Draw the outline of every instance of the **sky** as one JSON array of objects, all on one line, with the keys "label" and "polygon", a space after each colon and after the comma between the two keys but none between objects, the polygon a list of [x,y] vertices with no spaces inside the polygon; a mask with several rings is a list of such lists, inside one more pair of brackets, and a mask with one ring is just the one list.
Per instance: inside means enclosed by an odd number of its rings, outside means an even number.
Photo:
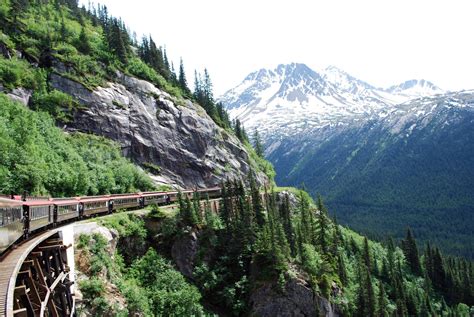
[{"label": "sky", "polygon": [[[151,35],[157,44],[166,47],[168,56],[177,69],[182,56],[189,86],[194,82],[194,70],[202,71],[207,68],[214,86],[214,94],[218,96],[239,84],[249,73],[264,68],[273,68],[280,64],[295,62],[304,63],[315,70],[333,65],[364,81],[378,87],[386,87],[411,79],[426,79],[446,90],[474,89],[474,1],[448,0],[444,1],[406,0],[294,0],[288,1],[272,0],[134,0],[100,0],[113,16],[121,17],[140,39],[142,34]],[[80,3],[87,4],[88,0],[80,0]]]}]

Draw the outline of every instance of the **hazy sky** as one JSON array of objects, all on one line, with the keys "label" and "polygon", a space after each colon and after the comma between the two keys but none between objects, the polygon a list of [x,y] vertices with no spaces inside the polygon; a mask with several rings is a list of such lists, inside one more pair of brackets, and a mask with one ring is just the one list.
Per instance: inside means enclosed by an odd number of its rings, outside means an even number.
[{"label": "hazy sky", "polygon": [[334,65],[354,76],[376,86],[384,87],[413,78],[424,78],[447,90],[474,89],[474,1],[374,0],[328,0],[324,1],[308,0],[277,1],[263,0],[132,0],[100,0],[100,4],[105,4],[112,15],[122,17],[128,26],[139,34],[151,34],[157,44],[166,46],[169,58],[178,66],[179,58],[183,58],[188,81],[192,86],[194,69],[201,70],[207,67],[212,79],[216,96],[239,84],[248,73],[263,68],[274,68],[277,64],[295,62],[304,63],[316,70],[328,65]]}]

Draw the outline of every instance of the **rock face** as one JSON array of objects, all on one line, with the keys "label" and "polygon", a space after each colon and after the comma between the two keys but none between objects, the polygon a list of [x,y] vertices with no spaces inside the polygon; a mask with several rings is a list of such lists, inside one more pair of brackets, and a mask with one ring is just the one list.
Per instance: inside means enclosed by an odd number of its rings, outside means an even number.
[{"label": "rock face", "polygon": [[6,90],[0,83],[0,92],[6,92],[7,95],[11,100],[19,102],[25,106],[29,104],[30,99],[32,95],[32,91],[27,89],[21,88],[16,88],[10,91]]},{"label": "rock face", "polygon": [[[74,233],[75,245],[79,244],[79,238],[82,234],[86,234],[90,235],[94,234],[98,234],[105,238],[107,242],[106,251],[109,256],[114,258],[119,237],[117,230],[107,228],[99,225],[94,222],[90,223],[82,223],[74,225]],[[104,266],[101,271],[96,277],[100,278],[104,283],[105,290],[104,293],[104,297],[108,303],[118,311],[126,309],[126,300],[120,292],[117,286],[111,282],[107,277],[108,273],[106,268]],[[90,254],[86,250],[75,248],[75,264],[76,284],[79,285],[84,281],[90,280]],[[83,295],[80,288],[76,286],[74,295],[76,300],[77,316],[84,317],[97,316],[98,312],[84,304],[83,299]],[[114,316],[112,312],[102,313],[102,316]]]},{"label": "rock face", "polygon": [[[116,82],[92,91],[80,84],[53,73],[49,78],[51,87],[72,95],[83,107],[74,113],[74,120],[65,126],[66,130],[87,132],[101,135],[119,142],[125,155],[135,162],[145,166],[150,163],[160,167],[160,174],[154,177],[158,183],[176,184],[182,187],[206,187],[219,184],[223,179],[241,177],[247,174],[250,169],[249,155],[237,138],[218,127],[202,108],[188,100],[179,102],[147,81],[141,80],[118,73]],[[267,181],[265,174],[258,174],[257,180],[261,185]]]},{"label": "rock face", "polygon": [[199,233],[195,232],[192,232],[178,239],[173,243],[171,251],[171,255],[179,270],[183,275],[189,278],[192,278],[194,266],[194,261],[196,256],[199,249]]},{"label": "rock face", "polygon": [[295,316],[315,316],[336,317],[341,316],[328,301],[327,299],[321,297],[314,293],[310,286],[304,279],[297,277],[288,277],[283,289],[280,289],[278,285],[274,282],[265,284],[257,288],[252,292],[250,304],[251,308],[250,315],[263,317],[268,316],[282,316],[286,317]]}]

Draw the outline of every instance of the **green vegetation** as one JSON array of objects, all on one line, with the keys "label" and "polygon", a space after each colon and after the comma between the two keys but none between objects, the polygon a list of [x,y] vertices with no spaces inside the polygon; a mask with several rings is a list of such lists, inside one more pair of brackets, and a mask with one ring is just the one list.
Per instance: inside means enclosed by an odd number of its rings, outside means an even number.
[{"label": "green vegetation", "polygon": [[[340,221],[357,231],[378,239],[390,235],[398,239],[404,238],[406,226],[410,226],[423,245],[428,241],[435,243],[446,253],[474,259],[474,237],[472,227],[474,220],[474,145],[473,112],[461,110],[451,114],[459,121],[454,125],[446,125],[444,121],[440,122],[433,120],[423,129],[415,129],[409,138],[401,138],[380,126],[369,124],[363,128],[347,131],[307,147],[308,151],[294,151],[299,141],[294,140],[282,141],[282,145],[268,157],[273,162],[278,173],[276,177],[277,183],[297,186],[303,182],[314,197],[318,191],[326,198],[327,204]],[[440,114],[440,118],[446,117]]]},{"label": "green vegetation", "polygon": [[155,175],[159,175],[161,171],[161,167],[157,165],[152,163],[147,162],[142,164],[145,169],[151,173]]},{"label": "green vegetation", "polygon": [[[80,284],[87,305],[98,312],[117,314],[140,314],[148,316],[205,314],[201,301],[208,303],[229,315],[244,315],[249,313],[249,300],[254,289],[269,283],[284,294],[289,280],[296,278],[306,278],[314,292],[330,300],[345,316],[469,316],[474,308],[474,294],[473,290],[474,264],[461,259],[443,256],[437,248],[430,246],[420,255],[414,234],[409,229],[399,248],[391,238],[384,244],[374,242],[332,221],[321,197],[314,203],[306,192],[294,189],[289,191],[297,193],[296,204],[290,203],[290,198],[285,192],[270,193],[263,199],[251,175],[249,175],[249,190],[240,182],[227,182],[223,188],[223,197],[218,215],[212,212],[208,200],[201,204],[198,194],[191,199],[178,195],[178,213],[165,213],[155,205],[149,215],[151,222],[159,221],[160,251],[167,256],[174,241],[195,233],[199,240],[192,279],[196,286],[192,286],[157,250],[148,248],[149,238],[142,219],[132,214],[119,214],[101,219],[101,224],[119,231],[118,253],[112,257],[108,254],[104,238],[97,235],[80,237],[78,246],[90,259],[86,273],[92,278]],[[111,306],[107,299],[106,280],[114,283],[126,301],[127,312]]]},{"label": "green vegetation", "polygon": [[6,59],[2,56],[0,56],[0,82],[4,87],[8,89],[12,89],[18,87],[23,87],[29,89],[39,90],[41,91],[45,89],[46,77],[46,72],[40,69],[36,69],[32,68],[28,62],[24,60],[15,57],[10,59]]},{"label": "green vegetation", "polygon": [[43,93],[37,92],[33,95],[32,105],[33,103],[33,109],[47,112],[52,115],[55,119],[66,123],[71,121],[72,115],[74,109],[79,108],[79,103],[75,101],[73,97],[67,94],[57,90],[51,90],[53,91]]},{"label": "green vegetation", "polygon": [[131,163],[122,156],[119,147],[113,142],[100,137],[77,133],[68,135],[55,126],[53,119],[47,114],[43,112],[34,112],[17,103],[10,101],[5,95],[0,95],[0,192],[6,194],[27,192],[31,194],[61,196],[90,195],[112,193],[132,192],[138,190],[149,190],[153,188],[151,180]]},{"label": "green vegetation", "polygon": [[[144,241],[146,234],[143,220],[131,214],[120,214],[101,220],[101,224],[119,231],[119,241],[116,253],[112,256],[108,253],[106,240],[100,234],[82,235],[79,239],[78,248],[82,253],[81,257],[87,258],[90,265],[85,271],[89,278],[80,282],[79,286],[84,296],[85,305],[96,315],[112,315],[127,316],[136,314],[144,316],[199,316],[204,315],[204,310],[200,303],[201,296],[197,288],[189,284],[181,274],[173,268],[169,261],[165,259],[152,249],[144,250],[135,244],[139,240]],[[126,309],[120,309],[110,304],[110,299],[106,296],[112,296],[106,292],[106,283],[112,283],[116,285],[121,296],[126,299]],[[126,260],[132,253],[137,255],[129,264]],[[127,248],[121,241],[125,241],[130,244]]]},{"label": "green vegetation", "polygon": [[[291,206],[287,194],[270,194],[263,202],[251,176],[249,180],[251,185],[248,192],[240,182],[228,182],[223,189],[223,199],[216,222],[205,221],[206,209],[195,204],[197,200],[179,199],[180,209],[175,235],[182,235],[196,230],[200,231],[199,250],[193,276],[206,300],[233,315],[249,314],[249,296],[254,288],[266,283],[273,283],[283,291],[287,280],[305,271],[314,291],[334,303],[348,316],[451,316],[469,316],[469,307],[474,305],[473,279],[474,275],[474,265],[466,260],[442,256],[437,248],[427,247],[427,251],[420,255],[413,233],[409,231],[399,247],[390,239],[386,245],[373,242],[335,223],[330,218],[321,197],[314,203],[305,191],[290,190],[297,193],[297,205]],[[247,195],[253,197],[249,201]]]},{"label": "green vegetation", "polygon": [[2,2],[0,9],[0,42],[9,52],[9,56],[15,56],[17,51],[21,52],[24,59],[12,58],[8,60],[2,57],[0,61],[0,82],[8,89],[19,87],[38,89],[37,83],[45,81],[36,78],[36,73],[54,72],[80,83],[91,90],[107,81],[113,81],[117,71],[148,80],[177,98],[192,97],[186,82],[183,63],[181,62],[178,79],[166,55],[166,50],[156,46],[152,38],[144,38],[140,44],[131,36],[123,21],[109,15],[106,6],[79,8],[76,1],[49,1],[35,2],[14,0]]}]

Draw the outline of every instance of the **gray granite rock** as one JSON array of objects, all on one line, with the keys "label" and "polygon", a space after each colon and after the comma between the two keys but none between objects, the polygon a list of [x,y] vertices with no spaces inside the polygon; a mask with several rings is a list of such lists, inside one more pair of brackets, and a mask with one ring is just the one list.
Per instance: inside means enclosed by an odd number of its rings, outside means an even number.
[{"label": "gray granite rock", "polygon": [[[249,155],[237,138],[216,125],[200,106],[188,100],[178,102],[173,97],[157,88],[149,82],[117,73],[117,81],[91,91],[79,83],[53,73],[50,77],[50,86],[71,95],[84,107],[74,113],[74,120],[66,125],[66,130],[88,132],[107,137],[116,141],[121,145],[123,153],[133,161],[139,164],[151,163],[161,168],[160,175],[154,178],[157,182],[173,184],[184,188],[213,186],[228,178],[238,178],[247,175],[250,169]],[[257,177],[257,181],[263,185],[268,179],[261,172]]]}]

